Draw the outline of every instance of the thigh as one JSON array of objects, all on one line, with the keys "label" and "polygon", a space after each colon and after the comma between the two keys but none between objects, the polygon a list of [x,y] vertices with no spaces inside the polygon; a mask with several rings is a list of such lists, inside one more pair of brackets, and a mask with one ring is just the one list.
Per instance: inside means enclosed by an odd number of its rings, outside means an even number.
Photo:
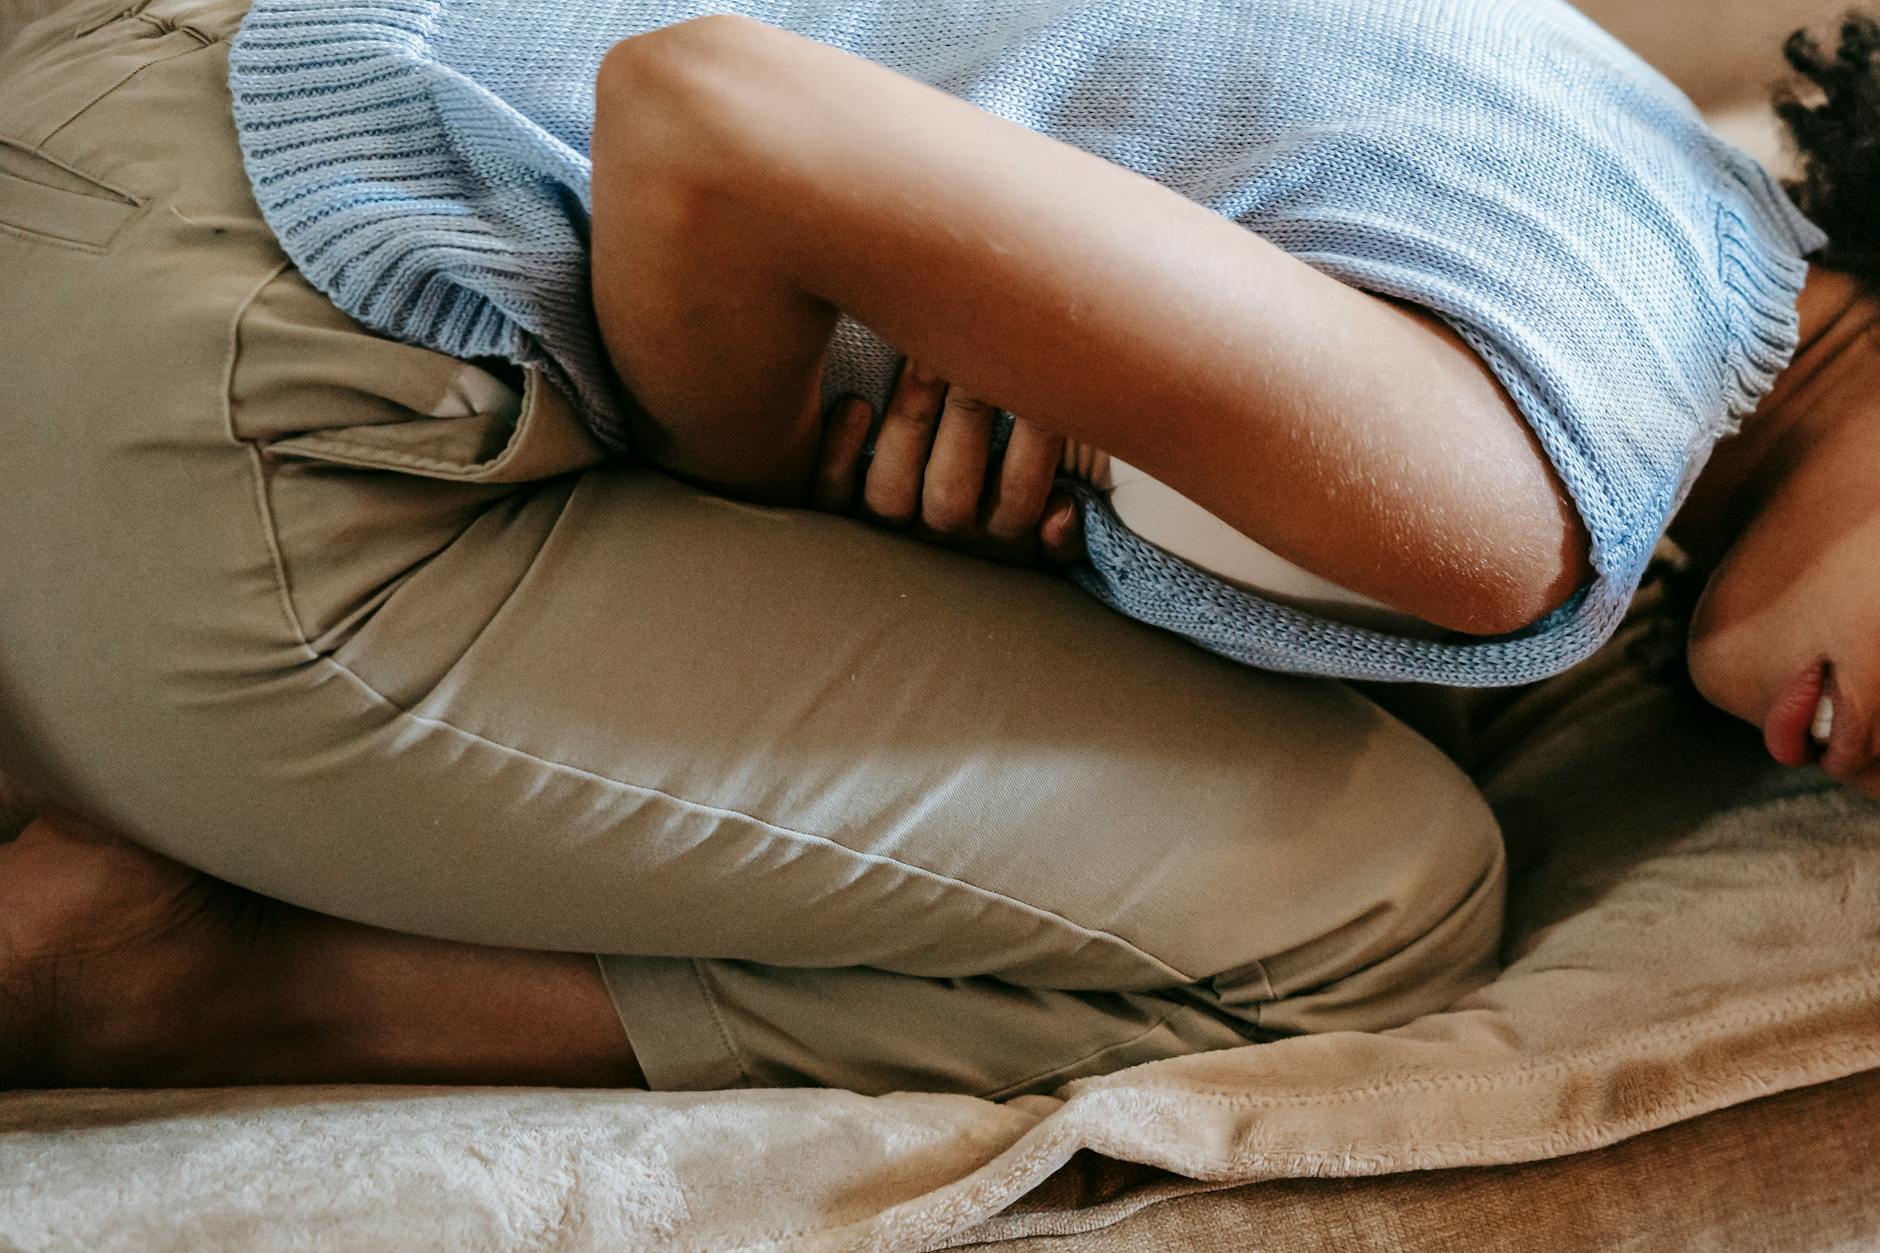
[{"label": "thigh", "polygon": [[834,517],[731,503],[642,471],[590,471],[570,491],[528,572],[466,650],[423,663],[420,628],[458,593],[445,571],[403,588],[331,661],[421,727],[397,770],[397,795],[437,779],[422,811],[446,816],[423,841],[461,865],[492,864],[501,843],[516,842],[486,890],[501,894],[472,912],[502,921],[492,941],[608,952],[736,958],[795,966],[871,966],[923,975],[982,975],[1062,988],[1169,987],[1277,960],[1337,927],[1376,946],[1373,962],[1453,907],[1490,865],[1495,828],[1478,796],[1437,751],[1340,684],[1251,672],[1103,611],[1057,578],[980,563]]}]

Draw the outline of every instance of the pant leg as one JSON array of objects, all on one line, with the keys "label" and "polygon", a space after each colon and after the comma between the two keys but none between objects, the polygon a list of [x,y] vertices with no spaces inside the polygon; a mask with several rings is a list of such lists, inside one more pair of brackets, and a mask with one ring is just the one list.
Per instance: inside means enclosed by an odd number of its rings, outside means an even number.
[{"label": "pant leg", "polygon": [[0,452],[0,583],[23,592],[0,607],[1,754],[50,794],[185,862],[268,895],[377,926],[485,943],[602,953],[634,1043],[667,1087],[709,1081],[685,1043],[717,1031],[748,1082],[817,1081],[1015,1090],[1055,1075],[1288,1031],[1389,1026],[1447,1001],[1486,977],[1500,920],[1499,842],[1485,803],[1437,751],[1342,685],[1248,672],[1106,612],[1059,579],[989,566],[826,516],[724,502],[631,467],[601,465],[539,382],[372,337],[306,288],[258,219],[239,170],[222,82],[238,4],[159,0],[134,12],[86,3],[5,54],[0,111],[12,177],[0,192],[0,327],[15,345]]}]

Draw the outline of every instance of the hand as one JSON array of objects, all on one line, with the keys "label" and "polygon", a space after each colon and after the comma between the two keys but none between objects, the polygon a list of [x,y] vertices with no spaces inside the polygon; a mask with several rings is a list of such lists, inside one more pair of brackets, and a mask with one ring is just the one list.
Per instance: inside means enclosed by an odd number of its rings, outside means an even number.
[{"label": "hand", "polygon": [[920,538],[1014,565],[1064,565],[1085,559],[1079,509],[1069,493],[1053,490],[1064,441],[1017,418],[999,465],[990,467],[990,440],[997,409],[932,376],[909,360],[896,383],[866,472],[857,472],[874,414],[858,397],[838,401],[824,424],[812,495],[814,508],[847,515],[858,511],[878,524],[910,531]]}]

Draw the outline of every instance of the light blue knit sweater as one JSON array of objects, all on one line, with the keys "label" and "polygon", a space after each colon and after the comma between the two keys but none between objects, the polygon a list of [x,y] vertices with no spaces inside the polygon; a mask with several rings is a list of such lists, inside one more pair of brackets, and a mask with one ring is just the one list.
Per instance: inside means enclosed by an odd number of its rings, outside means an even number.
[{"label": "light blue knit sweater", "polygon": [[[1543,623],[1507,637],[1420,639],[1343,625],[1228,586],[1139,540],[1090,492],[1083,496],[1091,560],[1072,577],[1115,608],[1247,664],[1297,673],[1477,686],[1532,682],[1583,660],[1613,633],[1658,539],[1718,439],[1750,411],[1794,352],[1803,258],[1825,242],[1753,160],[1717,137],[1673,86],[1560,0],[531,0],[257,0],[231,49],[235,117],[258,203],[289,255],[311,282],[366,326],[461,356],[501,356],[548,369],[605,441],[623,443],[589,306],[586,241],[593,72],[613,41],[709,12],[739,12],[853,52],[1166,184],[1341,280],[1434,309],[1481,353],[1529,420],[1587,523],[1596,577]],[[827,366],[824,401],[849,390],[884,405],[899,356],[863,327],[844,318]]]}]

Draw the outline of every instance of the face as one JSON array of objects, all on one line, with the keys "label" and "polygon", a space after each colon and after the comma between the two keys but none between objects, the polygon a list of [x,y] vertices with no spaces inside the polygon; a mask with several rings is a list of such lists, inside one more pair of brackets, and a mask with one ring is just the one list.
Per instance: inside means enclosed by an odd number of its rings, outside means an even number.
[{"label": "face", "polygon": [[1872,339],[1836,378],[1812,390],[1805,412],[1786,438],[1764,452],[1774,473],[1765,494],[1753,500],[1743,529],[1724,552],[1703,591],[1690,628],[1688,658],[1693,683],[1710,702],[1761,727],[1797,674],[1823,657],[1829,661],[1835,692],[1835,752],[1820,762],[1822,770],[1870,795],[1880,796],[1880,764],[1872,760],[1880,744],[1880,489],[1880,339]]}]

